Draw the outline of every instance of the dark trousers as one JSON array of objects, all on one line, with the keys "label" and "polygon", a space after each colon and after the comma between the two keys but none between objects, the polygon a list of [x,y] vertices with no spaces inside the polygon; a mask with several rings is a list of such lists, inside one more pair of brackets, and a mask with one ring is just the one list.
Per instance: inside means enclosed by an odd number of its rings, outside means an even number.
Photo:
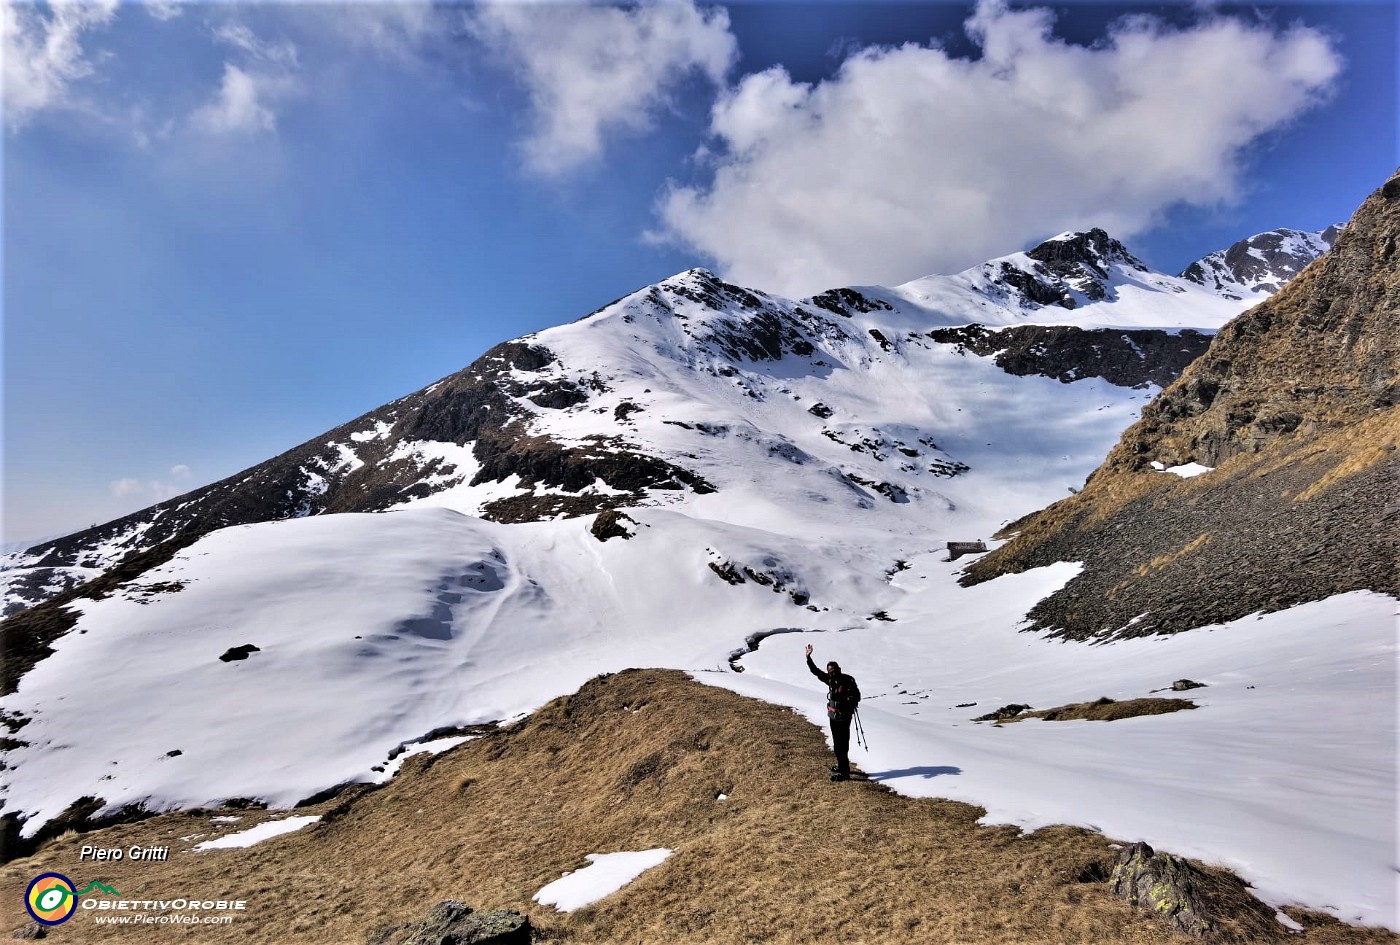
[{"label": "dark trousers", "polygon": [[830,715],[830,723],[834,752],[836,757],[839,774],[849,775],[850,767],[848,754],[852,716]]}]

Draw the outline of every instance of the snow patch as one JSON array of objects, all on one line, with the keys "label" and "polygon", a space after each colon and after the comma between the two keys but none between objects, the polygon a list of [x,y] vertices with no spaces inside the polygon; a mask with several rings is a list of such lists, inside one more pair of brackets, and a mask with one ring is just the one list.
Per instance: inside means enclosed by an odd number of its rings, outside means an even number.
[{"label": "snow patch", "polygon": [[563,876],[539,890],[532,898],[543,905],[551,905],[561,912],[571,912],[598,901],[624,887],[644,872],[664,862],[673,851],[664,847],[644,851],[603,854],[590,854],[586,857],[591,865]]},{"label": "snow patch", "polygon": [[306,815],[265,822],[249,829],[197,844],[193,849],[197,852],[219,849],[247,848],[270,838],[294,832],[320,820],[320,815]]},{"label": "snow patch", "polygon": [[376,422],[374,427],[370,430],[351,433],[349,438],[356,442],[367,442],[373,440],[386,438],[391,429],[391,424],[381,420]]},{"label": "snow patch", "polygon": [[1154,462],[1153,466],[1159,470],[1174,474],[1182,478],[1191,478],[1214,471],[1214,467],[1208,467],[1193,461],[1185,464],[1169,467]]},{"label": "snow patch", "polygon": [[434,740],[412,744],[383,766],[384,770],[376,773],[375,782],[382,783],[392,779],[397,773],[407,758],[419,754],[440,754],[450,749],[473,739],[478,736],[450,736]]}]

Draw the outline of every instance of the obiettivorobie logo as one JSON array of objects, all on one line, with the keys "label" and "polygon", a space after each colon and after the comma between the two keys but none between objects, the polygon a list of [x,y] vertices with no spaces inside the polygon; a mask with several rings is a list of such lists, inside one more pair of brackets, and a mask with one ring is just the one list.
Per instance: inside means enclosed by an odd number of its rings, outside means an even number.
[{"label": "obiettivorobie logo", "polygon": [[44,873],[33,879],[26,890],[26,908],[33,919],[42,925],[56,926],[71,918],[76,908],[76,894],[74,884],[64,875],[57,873]]},{"label": "obiettivorobie logo", "polygon": [[78,897],[97,892],[120,898],[121,894],[111,886],[95,880],[80,891],[75,891],[74,883],[67,877],[58,873],[44,873],[32,880],[26,892],[26,907],[31,917],[41,924],[51,926],[59,925],[71,918],[76,909]]},{"label": "obiettivorobie logo", "polygon": [[125,899],[113,886],[94,880],[79,891],[71,880],[62,874],[49,872],[40,875],[31,881],[26,891],[26,908],[33,919],[45,926],[56,926],[68,920],[79,909],[96,913],[96,922],[110,924],[156,924],[207,925],[232,923],[236,914],[247,910],[247,901],[235,899],[201,899],[184,897],[168,900]]}]

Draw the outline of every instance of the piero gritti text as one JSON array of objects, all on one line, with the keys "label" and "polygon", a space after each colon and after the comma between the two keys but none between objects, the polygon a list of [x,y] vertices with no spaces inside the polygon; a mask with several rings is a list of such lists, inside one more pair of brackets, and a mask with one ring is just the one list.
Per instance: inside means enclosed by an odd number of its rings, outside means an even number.
[{"label": "piero gritti text", "polygon": [[105,848],[85,845],[80,850],[79,861],[117,861],[122,860],[160,862],[168,860],[169,854],[169,846],[144,846],[134,845],[124,850],[119,847]]}]

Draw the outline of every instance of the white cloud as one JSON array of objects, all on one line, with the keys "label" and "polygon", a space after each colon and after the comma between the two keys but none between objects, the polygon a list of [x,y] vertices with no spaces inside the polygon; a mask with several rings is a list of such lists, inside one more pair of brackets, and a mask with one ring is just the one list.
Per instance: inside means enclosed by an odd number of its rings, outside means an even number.
[{"label": "white cloud", "polygon": [[170,480],[143,480],[132,476],[109,482],[108,491],[112,496],[123,499],[133,499],[145,505],[156,503],[177,496],[188,490],[190,486],[185,481],[191,479],[191,468],[185,464],[178,464],[169,469]]},{"label": "white cloud", "polygon": [[814,85],[794,82],[780,66],[746,77],[714,105],[711,130],[725,149],[708,187],[674,187],[661,199],[662,239],[699,250],[737,281],[799,296],[843,283],[896,283],[934,272],[951,272],[1065,229],[1102,226],[1122,239],[1145,230],[1173,203],[1212,206],[1241,196],[1245,149],[1262,135],[1283,126],[1326,94],[1343,63],[1325,34],[1302,26],[1281,29],[1208,13],[1192,28],[1173,29],[1145,16],[1119,21],[1105,41],[1090,47],[1071,45],[1053,36],[1053,14],[1043,9],[1010,10],[1001,2],[982,2],[965,27],[982,51],[981,59],[956,59],[935,45],[864,49],[849,56],[836,76]]},{"label": "white cloud", "polygon": [[603,151],[605,133],[616,130],[637,131],[647,128],[673,88],[695,73],[719,85],[738,53],[724,9],[701,11],[688,0],[624,8],[581,4],[486,3],[467,18],[472,34],[509,62],[530,94],[535,127],[524,144],[529,167],[538,173],[558,175],[595,158]]},{"label": "white cloud", "polygon": [[273,132],[276,126],[276,115],[265,102],[267,97],[263,78],[253,75],[229,63],[225,63],[223,79],[215,99],[199,108],[191,118],[196,126],[212,133],[252,133],[260,131]]},{"label": "white cloud", "polygon": [[430,0],[402,0],[394,3],[362,3],[338,4],[332,9],[333,15],[324,17],[323,27],[328,29],[352,46],[367,49],[387,59],[406,64],[417,64],[424,44],[447,36],[447,19]]},{"label": "white cloud", "polygon": [[164,22],[177,18],[183,14],[182,4],[176,0],[146,0],[144,7],[147,13],[156,19]]},{"label": "white cloud", "polygon": [[213,99],[196,110],[191,117],[192,124],[198,129],[214,134],[250,134],[275,132],[277,124],[277,108],[285,99],[300,91],[296,76],[298,61],[297,47],[289,41],[272,42],[261,39],[242,23],[228,23],[215,28],[214,37],[242,53],[243,65],[226,62],[220,86]]},{"label": "white cloud", "polygon": [[74,2],[66,0],[50,3],[46,18],[38,5],[0,0],[0,55],[3,59],[3,101],[5,121],[13,127],[20,127],[38,111],[71,105],[71,85],[95,73],[95,67],[82,45],[83,35],[111,23],[117,12],[118,0],[100,0],[96,2]]},{"label": "white cloud", "polygon": [[125,478],[110,482],[109,490],[112,495],[119,498],[136,498],[148,504],[174,497],[184,491],[173,483],[157,481],[145,481],[133,478]]},{"label": "white cloud", "polygon": [[139,492],[143,489],[143,485],[140,480],[133,478],[123,478],[123,479],[112,481],[109,485],[109,490],[113,496],[123,497],[135,494]]},{"label": "white cloud", "polygon": [[228,23],[219,26],[214,31],[215,38],[248,54],[251,58],[290,69],[297,67],[297,47],[289,41],[273,42],[262,40],[246,25],[238,23]]}]

